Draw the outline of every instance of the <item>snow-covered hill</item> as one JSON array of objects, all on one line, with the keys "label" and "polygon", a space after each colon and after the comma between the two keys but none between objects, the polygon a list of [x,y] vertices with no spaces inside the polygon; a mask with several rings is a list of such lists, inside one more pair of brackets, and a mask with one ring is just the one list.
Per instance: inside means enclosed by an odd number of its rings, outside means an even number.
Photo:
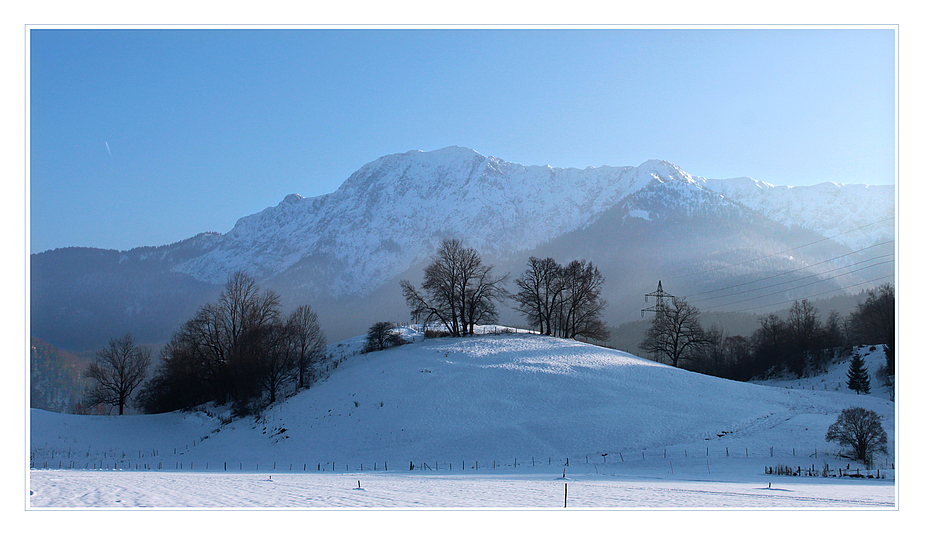
[{"label": "snow-covered hill", "polygon": [[[740,383],[679,370],[620,352],[576,342],[529,334],[488,334],[469,338],[424,340],[384,351],[349,356],[328,379],[267,409],[259,419],[247,418],[222,423],[222,415],[199,412],[136,416],[77,416],[31,410],[31,451],[33,467],[87,468],[91,465],[129,468],[141,466],[208,470],[288,467],[384,466],[408,468],[409,463],[447,469],[450,463],[510,463],[514,459],[564,463],[566,458],[603,461],[652,455],[703,456],[707,450],[766,456],[771,449],[802,457],[838,454],[840,447],[823,441],[826,430],[842,409],[855,404],[881,413],[893,452],[894,404],[880,396],[860,396],[840,390]],[[358,340],[332,345],[332,350],[351,355]],[[879,458],[878,465],[890,467],[892,456]]]}]

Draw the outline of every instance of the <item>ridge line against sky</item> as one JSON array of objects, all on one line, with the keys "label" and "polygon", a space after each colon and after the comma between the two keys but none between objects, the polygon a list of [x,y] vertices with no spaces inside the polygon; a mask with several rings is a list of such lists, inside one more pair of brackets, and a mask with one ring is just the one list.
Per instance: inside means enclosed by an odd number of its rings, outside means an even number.
[{"label": "ridge line against sky", "polygon": [[239,218],[277,204],[290,192],[309,197],[330,193],[364,164],[389,154],[459,145],[518,164],[562,167],[637,166],[650,158],[670,161],[692,175],[715,179],[745,176],[777,185],[808,185],[823,182],[893,184],[895,175],[895,33],[892,27],[859,28],[711,29],[160,29],[30,29],[30,249],[35,252],[68,245],[120,249],[172,243],[205,231],[228,232]]}]

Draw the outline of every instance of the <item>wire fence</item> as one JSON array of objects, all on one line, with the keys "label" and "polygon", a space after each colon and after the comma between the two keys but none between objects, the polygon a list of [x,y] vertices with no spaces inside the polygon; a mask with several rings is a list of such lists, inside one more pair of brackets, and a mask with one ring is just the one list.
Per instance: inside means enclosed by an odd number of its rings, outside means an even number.
[{"label": "wire fence", "polygon": [[30,457],[30,469],[231,472],[305,473],[310,472],[345,473],[366,472],[416,472],[420,473],[505,471],[518,470],[563,470],[563,476],[569,471],[605,473],[626,468],[635,471],[659,471],[674,474],[675,470],[690,472],[693,468],[708,474],[729,468],[734,461],[748,459],[763,463],[765,474],[776,475],[822,477],[861,477],[892,478],[895,467],[891,457],[884,457],[869,466],[851,460],[841,451],[772,446],[705,446],[701,448],[683,448],[679,447],[622,451],[571,456],[530,456],[505,458],[409,459],[404,461],[386,460],[356,461],[297,461],[191,460],[179,458],[199,443],[194,443],[165,452],[155,448],[128,453],[109,451],[99,452],[66,450],[51,448],[33,448]]}]

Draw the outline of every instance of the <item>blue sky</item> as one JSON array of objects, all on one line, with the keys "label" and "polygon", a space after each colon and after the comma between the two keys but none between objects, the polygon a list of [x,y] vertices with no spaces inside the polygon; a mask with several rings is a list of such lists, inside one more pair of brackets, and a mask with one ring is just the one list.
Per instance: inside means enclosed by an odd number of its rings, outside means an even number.
[{"label": "blue sky", "polygon": [[691,174],[712,178],[750,177],[775,184],[804,185],[825,182],[891,184],[894,180],[894,32],[890,29],[366,29],[33,29],[30,33],[30,237],[32,253],[71,245],[119,249],[171,243],[205,231],[228,232],[237,219],[276,204],[291,192],[310,197],[331,192],[363,164],[387,154],[460,145],[516,163],[570,167],[637,165],[652,158],[669,160]]}]

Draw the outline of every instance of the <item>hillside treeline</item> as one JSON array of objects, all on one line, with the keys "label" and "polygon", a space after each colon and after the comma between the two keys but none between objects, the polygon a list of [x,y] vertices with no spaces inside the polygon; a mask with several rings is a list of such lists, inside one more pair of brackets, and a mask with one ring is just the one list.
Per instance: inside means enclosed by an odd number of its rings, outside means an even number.
[{"label": "hillside treeline", "polygon": [[664,312],[653,320],[640,347],[652,357],[686,369],[720,377],[743,381],[774,373],[789,372],[801,377],[825,371],[832,361],[848,355],[850,346],[884,344],[888,363],[876,374],[884,384],[891,385],[895,372],[895,305],[894,286],[885,284],[867,292],[866,299],[847,317],[834,312],[823,320],[816,308],[807,300],[793,302],[786,317],[770,314],[760,319],[760,327],[749,336],[727,336],[719,325],[703,329],[699,323],[699,311],[681,299],[674,299],[665,306]]},{"label": "hillside treeline", "polygon": [[318,323],[317,315],[307,306],[300,306],[287,316],[282,315],[279,295],[271,290],[261,291],[253,278],[239,271],[230,278],[216,302],[204,305],[174,333],[161,352],[158,366],[153,376],[141,389],[135,404],[147,413],[155,413],[189,408],[210,401],[220,404],[232,403],[237,414],[245,414],[257,410],[262,403],[273,403],[286,387],[305,388],[313,381],[317,367],[326,357],[326,341]]}]

